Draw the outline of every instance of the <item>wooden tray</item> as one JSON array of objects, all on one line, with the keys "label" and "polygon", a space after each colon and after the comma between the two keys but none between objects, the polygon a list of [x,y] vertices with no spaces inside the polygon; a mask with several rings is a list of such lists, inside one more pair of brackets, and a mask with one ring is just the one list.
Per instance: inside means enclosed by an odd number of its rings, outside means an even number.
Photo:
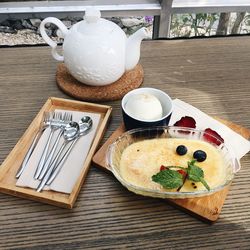
[{"label": "wooden tray", "polygon": [[[75,202],[89,168],[93,154],[94,154],[99,143],[105,131],[112,109],[110,106],[100,105],[82,102],[50,97],[41,109],[26,131],[2,164],[0,170],[0,192],[16,196],[34,200],[66,208],[72,208]],[[33,189],[20,187],[15,186],[16,180],[15,175],[32,141],[38,129],[43,116],[44,111],[51,111],[57,109],[81,111],[97,113],[101,115],[100,121],[97,130],[96,134],[88,154],[84,163],[83,169],[75,185],[71,194],[67,194],[51,191],[44,191],[40,193]]]},{"label": "wooden tray", "polygon": [[[229,191],[229,187],[224,188],[224,189],[209,196],[196,198],[184,199],[166,199],[170,204],[175,206],[199,218],[209,222],[213,222],[217,220],[221,211],[223,205]],[[121,134],[125,132],[124,125],[122,124],[111,136],[99,150],[94,156],[92,160],[95,165],[104,169],[108,171],[106,167],[105,156],[108,146],[114,142]],[[226,125],[244,137],[248,139],[250,138],[250,130],[240,126],[228,121],[219,118],[215,118]]]}]

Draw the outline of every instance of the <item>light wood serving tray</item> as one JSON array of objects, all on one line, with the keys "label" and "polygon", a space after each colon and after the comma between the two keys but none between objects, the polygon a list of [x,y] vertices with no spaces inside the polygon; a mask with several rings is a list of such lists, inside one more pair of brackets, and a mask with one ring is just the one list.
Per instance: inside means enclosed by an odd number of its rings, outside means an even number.
[{"label": "light wood serving tray", "polygon": [[[0,192],[12,195],[46,203],[67,208],[72,208],[75,202],[89,168],[93,154],[94,154],[99,143],[105,131],[112,109],[110,106],[102,105],[70,100],[50,97],[41,109],[26,131],[2,164],[0,168]],[[70,195],[53,191],[43,191],[39,193],[34,189],[19,187],[16,186],[16,180],[15,176],[34,137],[39,128],[40,122],[42,120],[44,111],[51,111],[56,109],[69,110],[90,112],[97,113],[101,115],[100,121],[97,130],[96,135],[87,156],[83,166],[82,171]]]},{"label": "light wood serving tray", "polygon": [[[229,190],[229,186],[222,190],[213,194],[209,196],[201,197],[197,198],[181,199],[166,199],[170,204],[175,206],[201,219],[209,222],[213,222],[217,220],[221,211]],[[106,167],[106,160],[105,156],[109,145],[113,143],[121,134],[125,132],[125,129],[123,124],[118,128],[105,143],[94,156],[92,162],[97,166],[103,169],[109,171]],[[237,125],[233,123],[216,117],[216,119],[223,123],[247,139],[250,139],[250,130],[247,129],[241,126]]]}]

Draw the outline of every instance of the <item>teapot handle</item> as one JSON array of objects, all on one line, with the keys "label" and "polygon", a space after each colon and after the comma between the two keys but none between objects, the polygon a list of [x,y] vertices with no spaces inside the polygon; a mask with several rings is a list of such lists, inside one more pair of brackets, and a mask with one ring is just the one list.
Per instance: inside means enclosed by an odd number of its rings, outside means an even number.
[{"label": "teapot handle", "polygon": [[47,44],[48,44],[52,47],[52,51],[51,51],[53,58],[59,61],[64,61],[64,58],[61,54],[60,56],[56,50],[58,44],[52,40],[47,34],[45,30],[45,25],[48,23],[52,23],[58,27],[62,34],[62,36],[64,39],[68,31],[67,27],[58,19],[53,17],[48,17],[43,20],[40,25],[40,31],[41,35]]}]

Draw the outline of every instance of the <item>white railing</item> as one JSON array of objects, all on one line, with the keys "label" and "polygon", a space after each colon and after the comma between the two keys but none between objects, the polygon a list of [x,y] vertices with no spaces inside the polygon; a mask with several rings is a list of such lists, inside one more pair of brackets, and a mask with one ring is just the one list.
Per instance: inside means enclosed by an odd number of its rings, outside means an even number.
[{"label": "white railing", "polygon": [[172,9],[172,13],[209,13],[228,12],[240,12],[249,11],[250,9],[250,0],[174,0],[173,2]]},{"label": "white railing", "polygon": [[87,7],[91,6],[95,6],[99,8],[106,16],[112,15],[116,16],[120,16],[141,15],[139,14],[148,15],[160,15],[161,6],[158,0],[113,0],[107,1],[101,0],[69,1],[31,1],[25,2],[21,1],[17,2],[4,2],[0,3],[0,14],[10,14],[25,14],[44,15],[54,13],[69,14],[67,13],[83,14]]},{"label": "white railing", "polygon": [[22,1],[16,2],[0,2],[0,19],[18,17],[22,18],[55,16],[59,17],[72,16],[81,16],[88,6],[97,6],[102,12],[102,16],[141,16],[150,15],[155,16],[154,29],[154,38],[159,37],[168,37],[170,28],[171,16],[174,13],[188,13],[235,12],[250,11],[250,0],[93,0],[71,1],[65,0],[67,1],[38,1],[26,2]]}]

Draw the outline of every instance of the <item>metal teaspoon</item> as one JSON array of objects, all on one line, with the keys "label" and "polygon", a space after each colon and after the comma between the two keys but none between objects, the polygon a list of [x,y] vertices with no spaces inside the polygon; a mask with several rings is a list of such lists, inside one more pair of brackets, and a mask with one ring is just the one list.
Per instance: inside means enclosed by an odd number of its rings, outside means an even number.
[{"label": "metal teaspoon", "polygon": [[55,166],[51,175],[46,183],[48,185],[50,185],[53,181],[60,171],[64,163],[72,149],[80,137],[87,134],[90,130],[92,127],[93,123],[92,119],[88,116],[83,116],[79,122],[79,128],[80,128],[78,136],[74,139],[70,146],[64,154],[59,163]]},{"label": "metal teaspoon", "polygon": [[64,141],[58,152],[56,156],[53,160],[46,173],[44,177],[40,183],[37,189],[37,192],[40,192],[44,187],[52,172],[62,152],[68,143],[73,140],[78,136],[79,132],[79,126],[77,122],[69,122],[71,123],[67,124],[65,128],[63,133]]}]

